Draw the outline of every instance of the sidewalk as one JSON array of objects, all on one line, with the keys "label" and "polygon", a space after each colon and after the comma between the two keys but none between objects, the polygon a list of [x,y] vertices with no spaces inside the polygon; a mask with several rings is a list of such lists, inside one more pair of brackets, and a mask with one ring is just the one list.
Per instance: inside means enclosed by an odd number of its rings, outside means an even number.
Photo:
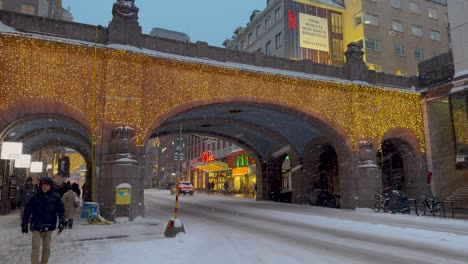
[{"label": "sidewalk", "polygon": [[[89,225],[77,215],[73,229],[65,229],[59,236],[55,230],[52,236],[52,243],[51,256],[48,263],[69,263],[70,258],[75,263],[88,263],[85,256],[89,249],[96,247],[96,245],[113,241],[116,243],[122,240],[126,242],[148,240],[155,240],[164,239],[164,234],[165,224],[157,220],[143,219],[137,219],[131,224],[124,223],[109,225]],[[19,210],[14,210],[8,215],[0,216],[0,237],[2,238],[0,242],[0,262],[13,264],[20,263],[30,263],[31,245],[31,231],[26,234],[21,234]]]}]

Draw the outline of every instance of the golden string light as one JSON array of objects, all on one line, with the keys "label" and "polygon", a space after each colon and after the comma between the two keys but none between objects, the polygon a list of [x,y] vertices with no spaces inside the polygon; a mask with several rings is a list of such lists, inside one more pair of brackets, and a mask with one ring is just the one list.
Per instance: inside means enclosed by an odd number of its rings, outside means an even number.
[{"label": "golden string light", "polygon": [[[324,80],[308,80],[299,78],[225,68],[176,60],[151,57],[146,55],[122,50],[99,48],[97,52],[96,83],[96,98],[95,123],[92,128],[95,142],[101,143],[102,122],[131,125],[137,129],[137,145],[143,145],[146,134],[153,123],[163,114],[180,105],[205,99],[242,98],[256,98],[277,103],[286,106],[300,106],[306,113],[323,115],[331,121],[331,127],[339,127],[345,131],[356,149],[359,140],[372,139],[379,143],[386,132],[393,128],[400,127],[412,130],[420,142],[421,151],[425,151],[421,97],[419,93],[379,88],[346,82],[342,83]],[[92,109],[94,52],[93,47],[56,41],[52,41],[21,35],[0,35],[0,109],[5,108],[20,99],[46,98],[64,103],[73,107],[84,114],[90,120]]]}]

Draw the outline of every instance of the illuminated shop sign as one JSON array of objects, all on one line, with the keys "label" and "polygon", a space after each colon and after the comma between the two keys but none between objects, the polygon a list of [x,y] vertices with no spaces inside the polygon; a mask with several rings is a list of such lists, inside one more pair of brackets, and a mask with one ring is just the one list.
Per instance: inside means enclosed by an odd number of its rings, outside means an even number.
[{"label": "illuminated shop sign", "polygon": [[206,151],[202,153],[201,158],[202,162],[210,162],[215,160],[215,156],[210,152],[212,151]]}]

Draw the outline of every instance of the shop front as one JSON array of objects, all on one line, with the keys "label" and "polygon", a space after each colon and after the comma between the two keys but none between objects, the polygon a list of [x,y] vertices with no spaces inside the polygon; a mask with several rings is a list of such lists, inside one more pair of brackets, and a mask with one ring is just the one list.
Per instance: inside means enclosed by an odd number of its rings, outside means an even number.
[{"label": "shop front", "polygon": [[253,183],[256,183],[255,165],[249,165],[251,166],[234,168],[232,170],[233,186],[233,190],[231,190],[235,193],[242,194],[247,194],[251,193],[251,187]]},{"label": "shop front", "polygon": [[213,162],[202,163],[195,166],[196,170],[196,174],[194,171],[194,182],[197,182],[197,189],[201,190],[210,191],[224,191],[224,184],[227,180],[229,186],[231,186],[230,189],[232,189],[232,170],[226,163],[219,161],[211,161]]}]

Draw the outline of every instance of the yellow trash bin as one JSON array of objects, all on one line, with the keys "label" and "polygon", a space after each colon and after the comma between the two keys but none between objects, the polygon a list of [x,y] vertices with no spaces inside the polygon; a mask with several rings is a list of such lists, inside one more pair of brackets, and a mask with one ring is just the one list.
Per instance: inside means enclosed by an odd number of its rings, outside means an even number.
[{"label": "yellow trash bin", "polygon": [[115,191],[115,204],[118,205],[130,205],[131,203],[131,185],[127,183],[123,183],[116,186]]}]

